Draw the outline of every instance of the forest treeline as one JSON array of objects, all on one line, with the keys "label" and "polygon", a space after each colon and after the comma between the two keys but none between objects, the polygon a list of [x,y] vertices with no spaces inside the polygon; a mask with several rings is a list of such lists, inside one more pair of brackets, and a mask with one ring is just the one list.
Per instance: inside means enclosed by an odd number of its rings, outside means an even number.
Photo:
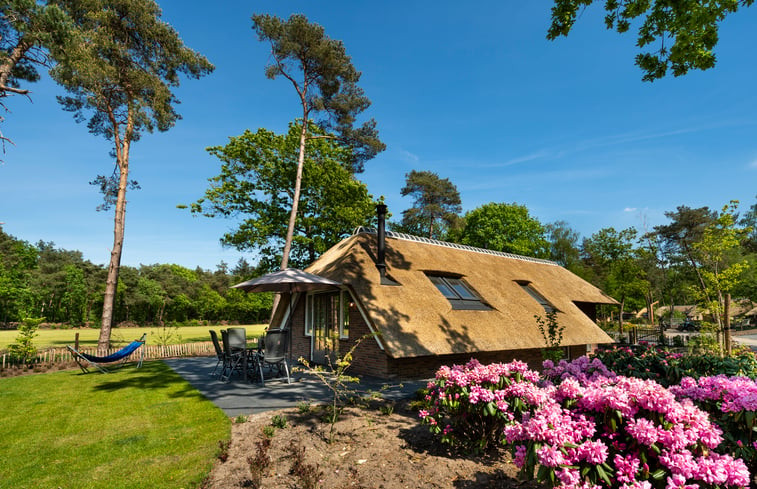
[{"label": "forest treeline", "polygon": [[[243,259],[232,268],[222,262],[214,271],[187,268],[173,264],[142,265],[138,267],[121,266],[114,311],[114,324],[133,323],[140,326],[163,324],[192,324],[198,321],[256,323],[268,321],[273,297],[269,294],[247,294],[229,286],[261,274]],[[7,327],[27,317],[44,317],[46,322],[80,326],[98,327],[103,305],[106,268],[84,259],[81,252],[61,249],[49,242],[29,243],[7,234],[0,228],[0,325]]]}]

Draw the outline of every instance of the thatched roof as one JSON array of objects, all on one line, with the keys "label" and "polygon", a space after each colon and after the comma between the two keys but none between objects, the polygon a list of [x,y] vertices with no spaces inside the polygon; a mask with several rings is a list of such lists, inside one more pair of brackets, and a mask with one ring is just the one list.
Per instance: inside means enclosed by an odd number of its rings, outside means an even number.
[{"label": "thatched roof", "polygon": [[[592,285],[560,266],[552,262],[416,238],[396,233],[387,233],[387,275],[400,285],[380,285],[379,273],[375,266],[376,235],[361,232],[347,238],[326,252],[306,270],[342,283],[351,288],[359,299],[373,327],[381,333],[380,341],[389,355],[395,358],[470,352],[536,348],[546,346],[534,320],[535,315],[545,316],[545,310],[515,281],[527,281],[557,308],[559,324],[566,325],[562,345],[607,343],[612,341],[574,302],[613,304],[618,303]],[[491,306],[491,310],[454,310],[449,302],[435,287],[424,272],[458,274]]]}]

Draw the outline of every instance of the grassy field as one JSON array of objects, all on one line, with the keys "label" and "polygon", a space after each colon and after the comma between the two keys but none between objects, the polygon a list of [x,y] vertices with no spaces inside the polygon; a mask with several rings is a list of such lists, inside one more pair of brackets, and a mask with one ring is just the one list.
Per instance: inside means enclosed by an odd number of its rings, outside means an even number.
[{"label": "grassy field", "polygon": [[[100,329],[84,328],[82,329],[44,329],[38,330],[38,334],[34,339],[34,344],[40,349],[54,346],[61,347],[74,344],[75,334],[79,333],[80,346],[96,346]],[[146,327],[142,328],[113,328],[111,338],[113,343],[118,346],[140,338],[147,331],[147,344],[152,345],[163,343],[159,340],[164,334],[160,327]],[[210,341],[209,329],[218,330],[227,328],[227,326],[202,326],[180,327],[168,343],[172,344]],[[17,330],[0,330],[0,350],[5,348],[14,341],[18,334]],[[240,325],[246,329],[248,339],[258,336],[263,334],[266,324],[258,324],[256,325]]]},{"label": "grassy field", "polygon": [[0,421],[0,431],[3,435],[3,461],[0,465],[0,489],[47,488],[130,488],[171,489],[197,487],[209,471],[218,452],[219,441],[230,439],[230,419],[161,361],[148,362],[140,369],[126,367],[112,374],[80,374],[78,370],[0,379],[0,404],[7,407]]}]

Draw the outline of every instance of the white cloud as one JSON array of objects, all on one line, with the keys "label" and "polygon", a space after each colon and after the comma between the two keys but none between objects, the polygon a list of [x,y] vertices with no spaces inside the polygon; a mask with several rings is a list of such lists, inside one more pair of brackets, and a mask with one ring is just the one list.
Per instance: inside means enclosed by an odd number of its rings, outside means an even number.
[{"label": "white cloud", "polygon": [[624,207],[624,212],[633,212],[637,211],[637,208],[633,207],[626,207],[625,209]]},{"label": "white cloud", "polygon": [[406,162],[414,164],[419,162],[420,159],[418,155],[417,155],[405,150],[399,150],[399,155],[402,160]]}]

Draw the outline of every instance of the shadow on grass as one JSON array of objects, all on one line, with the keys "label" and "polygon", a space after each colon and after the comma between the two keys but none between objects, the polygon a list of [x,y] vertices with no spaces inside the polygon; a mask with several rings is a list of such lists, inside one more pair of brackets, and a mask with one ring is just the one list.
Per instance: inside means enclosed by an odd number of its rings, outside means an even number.
[{"label": "shadow on grass", "polygon": [[93,391],[111,392],[126,389],[157,389],[170,391],[167,395],[172,398],[182,397],[204,399],[203,395],[170,368],[161,361],[152,361],[144,363],[140,369],[133,365],[128,365],[111,374],[102,374],[94,372],[81,375],[102,375],[102,381],[93,386]]}]

